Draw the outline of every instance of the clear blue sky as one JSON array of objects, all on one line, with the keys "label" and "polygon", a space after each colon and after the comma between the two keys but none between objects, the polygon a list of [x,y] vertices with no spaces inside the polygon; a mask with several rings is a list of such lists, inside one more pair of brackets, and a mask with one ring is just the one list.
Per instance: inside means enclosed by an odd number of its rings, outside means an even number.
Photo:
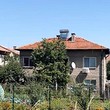
[{"label": "clear blue sky", "polygon": [[70,33],[75,32],[77,36],[79,36],[91,41],[105,46],[106,47],[110,48],[110,0],[0,0],[0,45],[6,46],[7,47],[11,47],[15,45],[18,47],[38,41],[41,41],[43,37],[44,38],[54,37],[58,34],[60,29],[69,29]]}]

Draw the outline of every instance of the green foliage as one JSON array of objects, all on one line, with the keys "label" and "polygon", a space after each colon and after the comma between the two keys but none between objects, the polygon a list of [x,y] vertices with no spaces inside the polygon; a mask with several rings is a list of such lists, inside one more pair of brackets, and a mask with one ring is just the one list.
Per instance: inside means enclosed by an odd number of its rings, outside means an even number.
[{"label": "green foliage", "polygon": [[[0,102],[0,110],[12,110],[12,103],[10,102]],[[30,110],[31,108],[31,107],[25,104],[16,104],[15,102],[14,106],[15,104],[15,110]]]},{"label": "green foliage", "polygon": [[104,108],[105,108],[109,110],[110,110],[110,100],[105,100],[104,104]]},{"label": "green foliage", "polygon": [[[51,101],[51,109],[54,110],[74,110],[75,108],[75,103],[70,100],[71,99],[65,98],[53,98]],[[24,103],[20,104],[16,104],[15,102],[15,110],[48,110],[48,104],[49,106],[48,101],[44,100],[44,101],[39,103],[32,107]],[[90,110],[110,110],[110,104],[109,100],[105,100],[103,103],[101,100],[93,100],[90,107]],[[12,108],[12,103],[10,102],[0,102],[0,110],[11,110]],[[77,105],[77,110],[82,110],[78,107]]]},{"label": "green foliage", "polygon": [[[51,102],[51,110],[70,110],[74,109],[74,103],[71,103],[70,100],[69,100],[66,98],[54,98]],[[36,108],[35,110],[48,110],[49,105],[47,101],[43,101],[45,102],[40,103],[33,108]],[[31,109],[33,110],[35,109]]]},{"label": "green foliage", "polygon": [[107,79],[110,80],[110,60],[107,64]]},{"label": "green foliage", "polygon": [[46,84],[50,84],[55,86],[56,82],[58,85],[59,86],[65,86],[67,83],[69,79],[69,69],[70,71],[68,59],[65,47],[64,42],[60,40],[56,40],[56,41],[54,40],[50,42],[48,42],[44,39],[39,47],[35,49],[33,53],[32,54],[32,58],[34,62],[35,69],[34,73],[36,74],[37,81],[43,81],[48,83]]},{"label": "green foliage", "polygon": [[52,110],[70,110],[70,109],[73,105],[70,104],[70,100],[69,100],[65,98],[59,99],[61,98],[56,98],[58,99],[54,99],[52,102]]},{"label": "green foliage", "polygon": [[13,78],[15,81],[19,81],[19,77],[20,79],[23,75],[23,70],[21,66],[16,57],[13,57],[7,56],[6,59],[7,62],[4,66],[0,67],[0,81],[3,82],[11,82],[9,81]]},{"label": "green foliage", "polygon": [[31,109],[28,105],[24,104],[18,104],[17,103],[16,108],[15,110],[30,110]]},{"label": "green foliage", "polygon": [[88,107],[88,105],[90,101],[92,94],[92,89],[91,91],[90,87],[88,91],[83,84],[79,85],[75,85],[73,86],[71,91],[73,95],[73,96],[77,102],[80,109],[81,110],[86,110]]},{"label": "green foliage", "polygon": [[104,108],[104,103],[100,100],[93,100],[93,101],[91,105],[91,110],[95,110],[93,109],[98,110],[103,110]]},{"label": "green foliage", "polygon": [[47,94],[45,93],[47,93],[47,89],[42,85],[44,84],[38,83],[37,83],[33,81],[32,83],[31,81],[29,86],[28,84],[27,93],[31,102],[31,104],[32,106],[39,101],[43,101],[45,98]]}]

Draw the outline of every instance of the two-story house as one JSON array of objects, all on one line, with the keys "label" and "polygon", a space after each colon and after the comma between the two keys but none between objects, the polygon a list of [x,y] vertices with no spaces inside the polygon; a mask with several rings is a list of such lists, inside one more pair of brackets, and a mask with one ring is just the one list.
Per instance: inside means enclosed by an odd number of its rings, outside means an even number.
[{"label": "two-story house", "polygon": [[[57,39],[62,39],[64,42],[66,46],[67,53],[69,57],[69,61],[71,62],[72,66],[71,81],[78,83],[82,83],[84,82],[86,84],[93,84],[96,88],[98,92],[101,96],[104,95],[105,90],[106,76],[106,57],[109,53],[109,49],[105,47],[92,42],[85,39],[77,36],[76,36],[73,32],[69,38],[68,35],[69,30],[60,30],[60,35],[56,35],[58,36],[54,38],[51,38],[47,39],[47,42],[50,42]],[[18,50],[20,51],[20,59],[21,65],[28,71],[26,72],[30,72],[30,70],[32,70],[31,54],[35,48],[37,48],[40,42],[35,42],[35,43],[23,46],[17,49]]]}]

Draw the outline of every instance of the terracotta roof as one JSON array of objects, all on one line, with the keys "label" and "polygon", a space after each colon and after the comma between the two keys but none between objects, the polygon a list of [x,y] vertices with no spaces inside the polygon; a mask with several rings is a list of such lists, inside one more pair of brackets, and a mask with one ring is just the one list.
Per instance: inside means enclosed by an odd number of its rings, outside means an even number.
[{"label": "terracotta roof", "polygon": [[16,50],[11,48],[12,49],[8,48],[9,51],[16,55],[19,55],[20,54],[19,51]]},{"label": "terracotta roof", "polygon": [[[91,49],[109,49],[105,47],[94,43],[84,39],[80,37],[76,37],[75,36],[74,41],[69,40],[72,38],[70,38],[64,41],[66,46],[66,49],[69,50],[78,50],[82,49],[80,50]],[[38,47],[38,44],[39,46],[41,42],[36,42],[36,43],[23,46],[17,49],[18,50],[32,50]],[[51,41],[56,40],[59,38],[50,38],[45,40],[48,42],[53,42]]]},{"label": "terracotta roof", "polygon": [[1,52],[10,53],[10,51],[6,48],[0,45],[0,50]]},{"label": "terracotta roof", "polygon": [[108,49],[106,47],[99,45],[90,41],[84,39],[80,37],[75,37],[73,42],[71,41],[66,41],[66,49],[76,49],[74,50],[79,49]]},{"label": "terracotta roof", "polygon": [[17,50],[11,49],[5,47],[0,45],[0,52],[1,52],[5,53],[4,54],[13,52],[11,53],[18,55],[19,55],[19,52]]}]

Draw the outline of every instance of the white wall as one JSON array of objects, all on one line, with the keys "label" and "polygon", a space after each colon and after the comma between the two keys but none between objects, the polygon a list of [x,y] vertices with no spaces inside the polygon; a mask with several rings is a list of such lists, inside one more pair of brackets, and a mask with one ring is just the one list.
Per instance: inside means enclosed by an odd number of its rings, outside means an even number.
[{"label": "white wall", "polygon": [[0,66],[4,65],[3,59],[4,61],[4,55],[0,55]]}]

